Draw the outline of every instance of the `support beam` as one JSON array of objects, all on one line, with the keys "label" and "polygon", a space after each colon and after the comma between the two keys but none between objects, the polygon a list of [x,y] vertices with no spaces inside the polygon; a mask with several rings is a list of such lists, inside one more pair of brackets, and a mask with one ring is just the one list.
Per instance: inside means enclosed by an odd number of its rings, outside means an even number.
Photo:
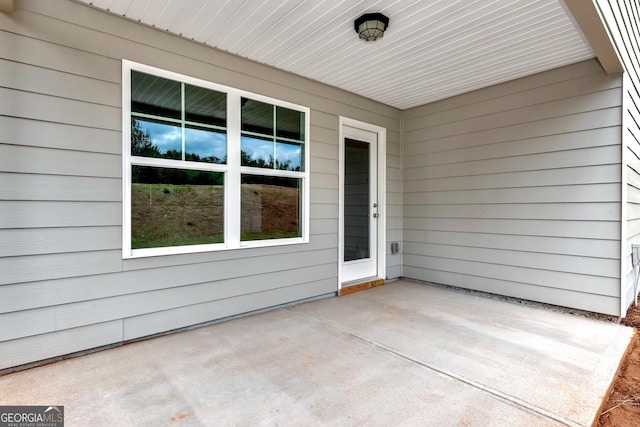
[{"label": "support beam", "polygon": [[607,74],[617,74],[622,73],[624,69],[621,61],[610,38],[604,23],[593,0],[565,0],[566,5],[595,54],[602,67]]}]

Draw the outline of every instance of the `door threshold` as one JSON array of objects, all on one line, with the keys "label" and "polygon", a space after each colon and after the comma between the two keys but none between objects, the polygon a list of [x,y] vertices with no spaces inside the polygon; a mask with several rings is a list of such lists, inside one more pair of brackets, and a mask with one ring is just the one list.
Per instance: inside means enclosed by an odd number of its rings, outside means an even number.
[{"label": "door threshold", "polygon": [[342,296],[357,292],[379,286],[383,285],[386,282],[382,279],[375,277],[371,277],[352,281],[343,283],[338,293],[338,296]]}]

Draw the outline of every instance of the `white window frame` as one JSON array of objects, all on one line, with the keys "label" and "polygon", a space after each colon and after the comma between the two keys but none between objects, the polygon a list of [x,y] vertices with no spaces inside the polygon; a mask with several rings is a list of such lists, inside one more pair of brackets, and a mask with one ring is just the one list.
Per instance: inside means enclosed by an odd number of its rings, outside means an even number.
[{"label": "white window frame", "polygon": [[[123,240],[122,245],[123,259],[237,249],[309,243],[310,173],[310,108],[242,90],[123,59],[122,66],[123,178]],[[227,164],[222,164],[131,156],[131,70],[133,70],[225,93],[227,97]],[[131,249],[131,165],[152,166],[179,169],[189,169],[224,173],[224,243],[176,246],[136,249]],[[243,97],[269,104],[283,107],[305,113],[304,134],[304,171],[289,171],[241,166],[241,101]],[[301,179],[301,207],[300,222],[301,237],[245,241],[241,241],[241,178],[243,174]]]}]

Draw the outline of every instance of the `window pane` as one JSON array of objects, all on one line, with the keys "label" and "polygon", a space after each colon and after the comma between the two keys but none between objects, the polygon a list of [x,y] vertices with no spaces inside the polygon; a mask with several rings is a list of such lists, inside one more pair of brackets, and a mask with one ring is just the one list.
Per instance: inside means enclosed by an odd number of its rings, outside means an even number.
[{"label": "window pane", "polygon": [[226,94],[211,90],[191,85],[185,84],[185,119],[189,121],[214,125],[224,127],[226,127]]},{"label": "window pane", "polygon": [[194,161],[224,164],[226,163],[227,149],[227,138],[224,132],[206,128],[201,128],[193,126],[186,126],[185,131],[185,160],[190,161]]},{"label": "window pane", "polygon": [[273,134],[273,105],[264,103],[246,98],[242,98],[241,104],[242,106],[241,114],[242,118],[242,123],[241,130],[251,132],[272,136]]},{"label": "window pane", "polygon": [[278,106],[276,107],[277,127],[276,136],[286,138],[300,140],[304,140],[304,114],[305,113]]},{"label": "window pane", "polygon": [[344,186],[344,261],[349,261],[370,258],[370,253],[370,186],[369,182],[370,172],[370,144],[352,139],[345,139]]},{"label": "window pane", "polygon": [[131,111],[134,113],[143,113],[158,116],[177,119],[181,119],[181,83],[163,78],[150,75],[132,70],[131,79]]},{"label": "window pane", "polygon": [[250,175],[243,175],[241,187],[241,241],[299,237],[301,236],[300,219],[300,208],[302,180],[293,178],[269,177]]},{"label": "window pane", "polygon": [[132,170],[131,201],[131,249],[218,243],[224,240],[223,222],[224,214],[223,173],[137,166],[133,165]]},{"label": "window pane", "polygon": [[280,170],[299,171],[304,170],[303,165],[303,144],[276,142],[276,163],[275,168]]},{"label": "window pane", "polygon": [[254,137],[242,136],[241,139],[241,165],[244,166],[259,167],[264,168],[273,169],[274,165],[274,142],[270,139],[262,139]]},{"label": "window pane", "polygon": [[182,159],[182,131],[181,126],[170,123],[154,120],[144,119],[146,120],[132,118],[131,127],[131,155],[136,156],[175,159]]}]

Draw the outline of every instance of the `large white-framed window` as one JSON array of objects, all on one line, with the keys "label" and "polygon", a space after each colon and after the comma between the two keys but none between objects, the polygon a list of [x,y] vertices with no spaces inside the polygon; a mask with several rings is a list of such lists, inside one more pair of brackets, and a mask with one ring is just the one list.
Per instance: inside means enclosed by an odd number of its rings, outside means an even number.
[{"label": "large white-framed window", "polygon": [[309,108],[131,61],[122,60],[123,106],[123,258],[131,258],[277,245],[307,243],[309,238]]}]

